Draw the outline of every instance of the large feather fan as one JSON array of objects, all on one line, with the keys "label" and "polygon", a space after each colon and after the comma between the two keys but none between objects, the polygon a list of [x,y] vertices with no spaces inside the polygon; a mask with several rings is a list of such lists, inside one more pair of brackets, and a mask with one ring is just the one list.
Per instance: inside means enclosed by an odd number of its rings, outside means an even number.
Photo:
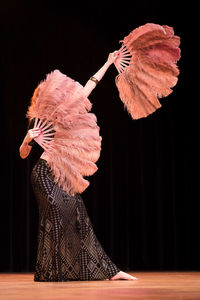
[{"label": "large feather fan", "polygon": [[178,68],[176,64],[180,57],[180,51],[179,46],[180,42],[180,38],[174,35],[173,28],[168,26],[161,26],[156,24],[148,23],[132,31],[129,35],[124,38],[122,46],[118,53],[118,57],[115,64],[119,74],[116,78],[116,84],[119,91],[119,95],[125,106],[133,119],[137,119],[148,116],[161,106],[158,98],[165,97],[169,95],[172,91],[172,87],[176,85],[179,72]]},{"label": "large feather fan", "polygon": [[[101,138],[99,134],[96,117],[93,113],[89,113],[91,107],[91,103],[84,95],[82,85],[63,74],[58,69],[47,75],[46,80],[41,83],[37,89],[37,95],[36,100],[33,105],[28,108],[27,116],[31,119],[36,117],[35,127],[40,127],[44,133],[43,138],[39,137],[35,139],[44,149],[48,154],[48,161],[56,181],[68,194],[73,195],[76,193],[81,193],[89,186],[89,181],[82,177],[94,174],[97,169],[96,162],[100,156],[101,146]],[[53,128],[53,139],[52,137],[52,130]],[[47,137],[49,132],[50,138]]]}]

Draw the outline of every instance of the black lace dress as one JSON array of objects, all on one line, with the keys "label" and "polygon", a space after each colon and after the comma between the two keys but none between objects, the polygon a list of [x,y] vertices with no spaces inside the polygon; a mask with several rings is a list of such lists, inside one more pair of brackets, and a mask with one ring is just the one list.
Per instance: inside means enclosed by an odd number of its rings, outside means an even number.
[{"label": "black lace dress", "polygon": [[38,245],[37,256],[34,277],[34,281],[58,281],[81,280],[102,280],[111,278],[120,271],[105,253],[94,232],[84,204],[80,195],[70,196],[55,184],[50,168],[45,159],[39,159],[32,172],[31,177],[31,181],[38,204],[39,210]]},{"label": "black lace dress", "polygon": [[[94,232],[84,204],[80,195],[70,196],[54,182],[53,174],[46,160],[40,158],[34,167],[31,174],[31,181],[38,205],[39,211],[38,239],[37,254],[34,277],[34,281],[59,281],[82,280],[102,280],[111,278],[120,271],[105,253]],[[28,128],[32,128],[34,124],[34,118]],[[34,139],[30,144],[35,146]]]}]

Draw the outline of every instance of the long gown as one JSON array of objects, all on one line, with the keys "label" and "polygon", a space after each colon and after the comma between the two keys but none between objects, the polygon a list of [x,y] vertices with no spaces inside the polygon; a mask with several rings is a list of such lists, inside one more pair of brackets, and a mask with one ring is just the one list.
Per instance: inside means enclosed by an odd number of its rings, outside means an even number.
[{"label": "long gown", "polygon": [[31,175],[31,180],[34,192],[38,203],[39,213],[38,240],[37,256],[36,261],[34,277],[34,281],[59,281],[82,280],[100,280],[109,279],[119,272],[120,270],[109,258],[103,249],[94,232],[84,204],[80,194],[73,196],[69,195],[55,183],[51,170],[46,160],[40,158],[33,169]]}]

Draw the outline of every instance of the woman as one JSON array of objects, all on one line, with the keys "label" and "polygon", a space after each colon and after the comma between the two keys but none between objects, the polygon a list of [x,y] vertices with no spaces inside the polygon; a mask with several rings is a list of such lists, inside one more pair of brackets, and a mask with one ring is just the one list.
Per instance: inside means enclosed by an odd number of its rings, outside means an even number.
[{"label": "woman", "polygon": [[[35,195],[38,202],[39,212],[38,245],[36,266],[34,276],[34,281],[57,281],[80,280],[106,280],[104,279],[117,280],[121,279],[130,280],[135,280],[136,278],[120,270],[110,259],[106,254],[95,235],[89,218],[80,194],[87,186],[87,181],[79,180],[84,186],[76,190],[69,184],[71,180],[64,178],[70,188],[64,189],[57,182],[59,181],[55,179],[56,170],[54,173],[51,168],[52,158],[59,160],[60,153],[49,155],[48,148],[43,153],[34,168],[31,175],[31,179]],[[88,81],[83,89],[84,96],[88,97],[91,92],[103,76],[110,65],[116,60],[118,53],[115,51],[109,55],[108,59],[101,69]],[[34,140],[38,138],[42,132],[40,127],[33,127],[33,119],[28,131],[20,148],[20,155],[23,159],[28,156],[32,148]],[[29,109],[29,113],[37,101],[38,90],[42,87],[39,85],[34,94],[32,99],[32,103]],[[56,168],[60,171],[58,178],[62,177],[62,173],[65,172],[65,168]],[[51,128],[52,140],[57,128]],[[89,164],[94,170],[94,163]],[[75,156],[74,160],[79,159]],[[56,118],[59,118],[57,113]]]}]

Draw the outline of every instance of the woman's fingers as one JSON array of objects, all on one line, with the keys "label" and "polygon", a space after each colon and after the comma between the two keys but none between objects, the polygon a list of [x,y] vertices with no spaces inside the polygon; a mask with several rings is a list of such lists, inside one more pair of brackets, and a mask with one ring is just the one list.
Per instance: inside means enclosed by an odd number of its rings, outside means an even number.
[{"label": "woman's fingers", "polygon": [[41,129],[37,128],[33,128],[35,129],[30,129],[29,131],[29,135],[31,139],[33,139],[37,137],[42,133]]},{"label": "woman's fingers", "polygon": [[116,50],[118,51],[114,51],[114,52],[109,54],[109,56],[108,60],[112,63],[118,58],[118,52],[120,51]]},{"label": "woman's fingers", "polygon": [[116,58],[117,58],[117,57],[119,53],[119,51],[117,50],[113,52],[113,57]]}]

